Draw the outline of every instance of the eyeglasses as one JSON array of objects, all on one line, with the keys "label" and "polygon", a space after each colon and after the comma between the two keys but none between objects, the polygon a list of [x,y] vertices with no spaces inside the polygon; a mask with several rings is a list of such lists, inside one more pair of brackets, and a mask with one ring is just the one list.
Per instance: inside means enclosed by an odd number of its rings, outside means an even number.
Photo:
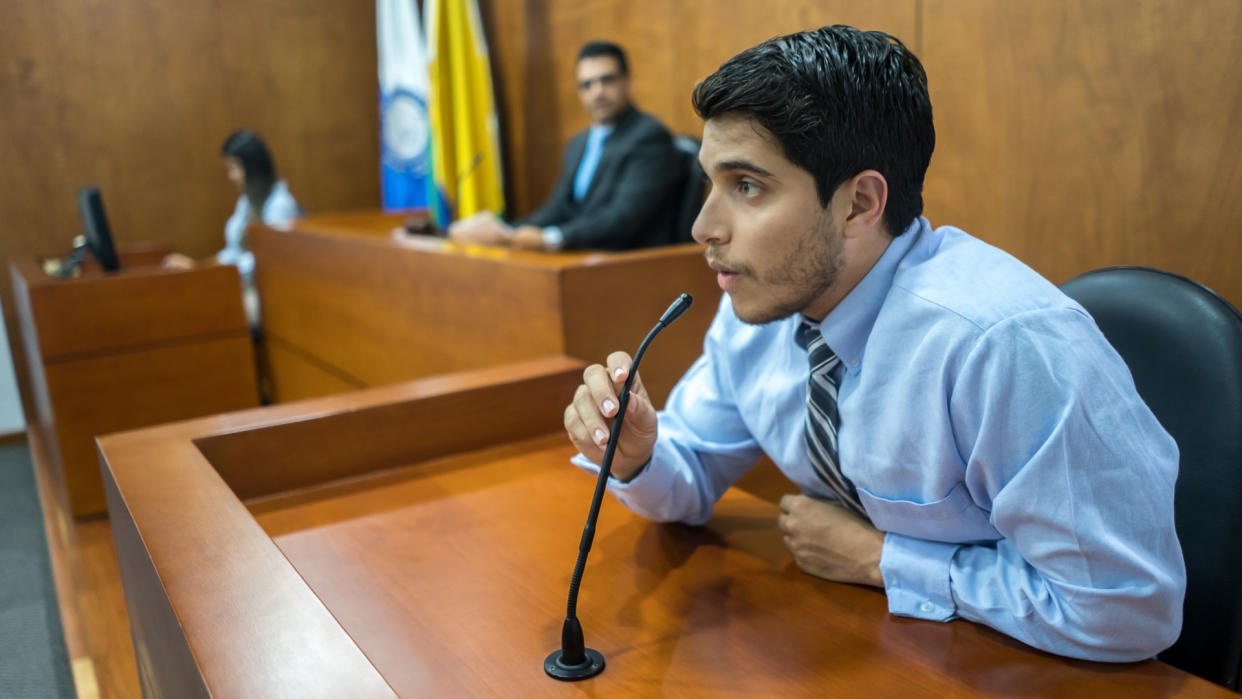
[{"label": "eyeglasses", "polygon": [[617,73],[608,73],[597,77],[585,80],[579,81],[577,85],[580,91],[589,91],[595,83],[599,83],[602,87],[609,87],[615,84],[621,80],[621,76]]}]

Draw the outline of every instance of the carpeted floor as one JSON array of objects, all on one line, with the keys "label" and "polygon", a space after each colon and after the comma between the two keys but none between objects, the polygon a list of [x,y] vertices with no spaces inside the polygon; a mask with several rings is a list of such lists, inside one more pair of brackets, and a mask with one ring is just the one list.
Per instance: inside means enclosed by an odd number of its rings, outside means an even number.
[{"label": "carpeted floor", "polygon": [[0,447],[0,696],[10,699],[75,697],[54,590],[46,542],[28,447],[24,445]]}]

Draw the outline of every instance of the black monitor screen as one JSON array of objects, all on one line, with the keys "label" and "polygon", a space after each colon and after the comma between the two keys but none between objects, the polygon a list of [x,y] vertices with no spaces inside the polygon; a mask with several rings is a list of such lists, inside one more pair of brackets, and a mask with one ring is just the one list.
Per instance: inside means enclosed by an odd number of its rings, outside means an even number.
[{"label": "black monitor screen", "polygon": [[98,187],[86,187],[78,191],[78,203],[87,245],[92,255],[101,267],[107,271],[116,271],[120,266],[113,243],[109,226]]}]

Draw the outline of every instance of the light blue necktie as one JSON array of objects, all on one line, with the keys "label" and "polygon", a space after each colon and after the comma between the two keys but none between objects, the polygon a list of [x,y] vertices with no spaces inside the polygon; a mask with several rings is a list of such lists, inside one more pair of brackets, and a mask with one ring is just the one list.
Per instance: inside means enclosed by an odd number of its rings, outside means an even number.
[{"label": "light blue necktie", "polygon": [[602,155],[603,143],[609,134],[611,130],[605,127],[596,125],[590,128],[584,154],[580,162],[574,181],[574,200],[582,200],[587,192]]}]

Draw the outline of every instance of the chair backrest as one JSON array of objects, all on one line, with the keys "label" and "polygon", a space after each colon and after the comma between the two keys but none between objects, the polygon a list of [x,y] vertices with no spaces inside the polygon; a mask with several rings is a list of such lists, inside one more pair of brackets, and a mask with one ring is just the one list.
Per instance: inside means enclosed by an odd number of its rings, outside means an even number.
[{"label": "chair backrest", "polygon": [[1176,528],[1188,569],[1183,630],[1177,642],[1158,657],[1166,662],[1236,690],[1242,661],[1242,314],[1212,291],[1188,278],[1150,268],[1116,267],[1086,273],[1063,284],[1061,289],[1085,308],[1130,368],[1140,395],[1179,446],[1180,463],[1175,495]]},{"label": "chair backrest", "polygon": [[685,135],[675,135],[674,140],[676,148],[686,165],[686,177],[678,205],[674,243],[692,242],[691,229],[703,202],[705,188],[702,169],[698,160],[700,142],[695,138]]}]

